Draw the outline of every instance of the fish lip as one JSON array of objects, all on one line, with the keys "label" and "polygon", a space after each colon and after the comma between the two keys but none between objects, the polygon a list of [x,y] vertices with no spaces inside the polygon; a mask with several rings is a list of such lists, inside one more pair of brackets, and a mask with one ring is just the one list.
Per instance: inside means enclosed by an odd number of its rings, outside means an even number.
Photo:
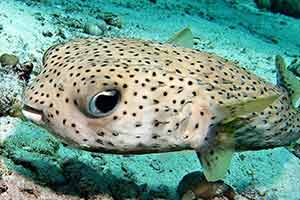
[{"label": "fish lip", "polygon": [[28,119],[38,124],[44,124],[44,114],[42,110],[35,108],[27,104],[24,104],[22,108],[22,114]]}]

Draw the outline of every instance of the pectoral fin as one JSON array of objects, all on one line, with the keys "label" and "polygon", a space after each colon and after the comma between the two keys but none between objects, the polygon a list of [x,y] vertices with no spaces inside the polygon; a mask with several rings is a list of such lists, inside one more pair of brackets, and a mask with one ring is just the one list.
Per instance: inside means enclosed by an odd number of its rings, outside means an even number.
[{"label": "pectoral fin", "polygon": [[232,158],[234,152],[234,148],[223,148],[220,145],[209,151],[205,153],[197,153],[198,157],[199,158],[203,168],[203,172],[205,176],[208,181],[215,181],[224,179],[226,175],[228,169],[229,169]]},{"label": "pectoral fin", "polygon": [[300,104],[300,80],[293,72],[288,69],[284,61],[284,60],[281,56],[277,55],[275,60],[276,62],[277,74],[277,78],[278,84],[286,89],[291,97],[292,104],[294,108],[298,108]]},{"label": "pectoral fin", "polygon": [[235,141],[234,132],[246,123],[247,118],[244,118],[245,115],[252,112],[259,112],[263,110],[275,101],[278,97],[276,94],[271,96],[263,97],[251,100],[248,100],[231,104],[220,106],[219,111],[223,118],[216,126],[215,128],[210,128],[209,137],[211,137],[208,144],[207,149],[202,148],[197,154],[201,162],[203,169],[204,174],[208,181],[215,181],[220,180],[224,178],[229,167],[232,159],[233,154],[235,150]]},{"label": "pectoral fin", "polygon": [[192,48],[193,46],[193,35],[191,30],[188,26],[180,31],[174,34],[166,43],[175,44],[179,46],[185,47],[188,48]]},{"label": "pectoral fin", "polygon": [[200,150],[197,154],[203,168],[203,172],[205,176],[208,181],[215,181],[224,179],[228,169],[229,169],[232,158],[235,151],[235,143],[234,130],[243,123],[242,119],[237,118],[229,122],[219,124],[221,125],[216,125],[216,127],[211,129],[209,134],[213,137],[211,140],[212,143],[208,145],[207,149]]},{"label": "pectoral fin", "polygon": [[280,97],[276,94],[273,95],[264,97],[259,97],[255,99],[242,101],[238,102],[234,102],[234,103],[221,106],[218,108],[220,115],[222,115],[224,119],[222,123],[224,124],[237,119],[242,116],[253,112],[258,112],[262,111],[269,106],[276,100]]}]

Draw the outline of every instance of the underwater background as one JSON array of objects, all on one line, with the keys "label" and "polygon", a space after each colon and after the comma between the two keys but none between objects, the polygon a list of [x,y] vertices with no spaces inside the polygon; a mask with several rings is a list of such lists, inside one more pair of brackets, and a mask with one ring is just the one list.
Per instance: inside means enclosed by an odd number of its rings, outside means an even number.
[{"label": "underwater background", "polygon": [[[6,200],[40,199],[59,200],[68,199],[72,200],[115,199],[177,199],[176,189],[183,176],[194,171],[200,171],[201,167],[195,153],[191,151],[133,156],[110,155],[76,150],[62,144],[45,130],[30,122],[22,119],[19,115],[23,89],[42,69],[42,58],[45,51],[54,44],[80,37],[123,37],[164,42],[177,31],[189,26],[194,34],[194,48],[216,54],[234,62],[272,83],[276,84],[275,55],[281,55],[289,62],[300,57],[300,37],[299,0],[287,1],[282,4],[278,1],[226,0],[136,0],[72,0],[0,0],[0,144],[1,148],[0,179],[0,199]],[[236,153],[225,182],[237,191],[239,199],[300,200],[300,148],[281,148],[251,152]],[[290,8],[286,2],[292,3]]]}]

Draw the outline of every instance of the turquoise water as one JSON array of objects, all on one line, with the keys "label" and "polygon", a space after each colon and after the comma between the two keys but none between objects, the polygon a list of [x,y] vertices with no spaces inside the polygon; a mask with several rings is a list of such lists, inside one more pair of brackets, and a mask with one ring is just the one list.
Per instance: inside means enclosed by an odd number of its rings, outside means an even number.
[{"label": "turquoise water", "polygon": [[[6,65],[2,62],[0,70],[0,119],[1,163],[0,199],[87,199],[101,199],[104,195],[108,199],[178,199],[177,186],[185,175],[202,169],[197,157],[193,151],[127,156],[86,152],[63,145],[59,140],[40,127],[18,117],[19,108],[17,103],[22,101],[22,91],[42,70],[42,60],[44,52],[53,44],[81,37],[122,37],[165,42],[176,32],[187,26],[191,28],[194,35],[194,48],[216,54],[237,63],[272,83],[276,84],[276,72],[274,62],[274,55],[282,55],[288,63],[300,56],[300,19],[268,11],[269,5],[262,5],[265,9],[260,10],[253,1],[240,0],[212,1],[208,0],[188,1],[181,0],[175,1],[121,1],[108,0],[104,1],[87,1],[24,0],[0,1],[0,54],[8,53],[18,57],[17,66]],[[281,148],[250,152],[235,153],[229,172],[224,182],[235,190],[239,199],[262,199],[295,200],[300,199],[300,170],[299,149]],[[32,63],[33,69],[27,72],[24,63]],[[282,12],[279,4],[277,11]],[[29,182],[21,184],[25,180]]]}]

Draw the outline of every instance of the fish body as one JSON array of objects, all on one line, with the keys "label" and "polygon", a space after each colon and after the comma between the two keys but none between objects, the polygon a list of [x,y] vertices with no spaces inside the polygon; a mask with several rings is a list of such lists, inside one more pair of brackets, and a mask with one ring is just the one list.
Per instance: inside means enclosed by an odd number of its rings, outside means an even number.
[{"label": "fish body", "polygon": [[289,94],[283,87],[275,86],[224,59],[213,54],[167,44],[128,39],[117,39],[101,38],[99,39],[79,39],[54,46],[47,51],[44,56],[44,69],[24,92],[24,112],[25,116],[46,127],[53,133],[71,145],[92,151],[127,154],[132,154],[174,151],[192,149],[204,154],[221,145],[222,149],[247,150],[256,150],[288,145],[300,136],[300,118],[299,111],[292,107]]}]

